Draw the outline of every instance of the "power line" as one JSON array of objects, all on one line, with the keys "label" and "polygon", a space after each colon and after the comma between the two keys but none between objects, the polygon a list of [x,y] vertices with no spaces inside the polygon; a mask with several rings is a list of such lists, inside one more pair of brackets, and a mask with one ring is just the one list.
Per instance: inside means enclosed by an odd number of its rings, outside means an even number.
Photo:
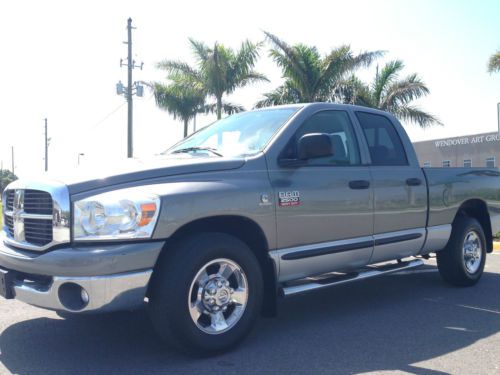
[{"label": "power line", "polygon": [[100,125],[115,113],[120,109],[128,103],[126,102],[124,102],[121,104],[113,110],[91,127],[92,130],[96,128]]}]

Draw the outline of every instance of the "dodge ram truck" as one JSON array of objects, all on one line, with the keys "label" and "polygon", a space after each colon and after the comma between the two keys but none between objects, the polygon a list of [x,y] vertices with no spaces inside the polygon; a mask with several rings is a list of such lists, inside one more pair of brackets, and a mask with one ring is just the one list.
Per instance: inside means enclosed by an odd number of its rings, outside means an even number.
[{"label": "dodge ram truck", "polygon": [[104,163],[87,174],[78,169],[59,178],[46,176],[35,180],[18,180],[8,185],[3,194],[4,225],[0,245],[0,295],[40,307],[67,313],[103,312],[147,307],[155,330],[168,342],[190,352],[213,353],[232,348],[246,336],[259,316],[275,314],[277,299],[421,266],[425,258],[436,255],[439,272],[445,281],[461,288],[475,285],[482,275],[487,254],[492,251],[492,235],[500,230],[500,173],[494,168],[420,168],[412,144],[398,120],[389,113],[358,106],[322,103],[273,107],[231,115],[194,133],[149,162],[133,159],[106,172]]}]

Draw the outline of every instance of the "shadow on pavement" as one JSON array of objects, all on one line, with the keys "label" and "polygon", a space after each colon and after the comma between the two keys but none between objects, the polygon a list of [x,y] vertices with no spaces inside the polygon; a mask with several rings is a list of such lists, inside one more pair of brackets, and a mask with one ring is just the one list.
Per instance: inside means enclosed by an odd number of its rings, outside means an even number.
[{"label": "shadow on pavement", "polygon": [[[5,329],[0,338],[1,361],[11,372],[20,374],[61,373],[134,373],[203,374],[207,373],[312,374],[355,373],[388,370],[397,370],[417,374],[444,374],[420,367],[416,364],[463,348],[500,331],[500,301],[498,290],[500,275],[495,273],[485,273],[480,283],[474,288],[461,289],[449,287],[442,283],[437,272],[422,272],[414,274],[393,275],[367,282],[343,286],[279,302],[279,317],[272,319],[262,319],[252,334],[240,347],[229,353],[213,358],[193,359],[165,348],[155,336],[144,311],[103,315],[74,316],[64,320],[43,318],[19,322]],[[427,271],[434,268],[426,266]]]}]

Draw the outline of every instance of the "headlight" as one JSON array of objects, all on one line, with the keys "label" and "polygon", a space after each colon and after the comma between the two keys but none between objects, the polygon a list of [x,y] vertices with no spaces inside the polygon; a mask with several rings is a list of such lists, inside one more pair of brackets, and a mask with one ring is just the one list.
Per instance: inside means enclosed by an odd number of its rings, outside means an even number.
[{"label": "headlight", "polygon": [[75,240],[113,240],[137,238],[151,238],[158,216],[160,208],[160,200],[158,196],[144,192],[139,188],[130,188],[97,195],[75,202],[74,206],[73,235]]}]

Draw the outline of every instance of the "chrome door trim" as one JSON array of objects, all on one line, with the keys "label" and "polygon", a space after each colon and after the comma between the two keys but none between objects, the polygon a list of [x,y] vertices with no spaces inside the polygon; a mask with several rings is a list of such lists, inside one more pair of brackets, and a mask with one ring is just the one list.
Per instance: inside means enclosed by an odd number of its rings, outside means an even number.
[{"label": "chrome door trim", "polygon": [[422,227],[423,228],[417,228],[399,231],[389,232],[377,234],[374,235],[374,249],[370,264],[413,256],[419,254],[425,242],[426,228]]},{"label": "chrome door trim", "polygon": [[367,236],[354,240],[347,240],[333,241],[319,244],[302,246],[286,249],[288,251],[279,256],[283,260],[295,260],[318,256],[349,251],[356,250],[373,246],[373,238]]},{"label": "chrome door trim", "polygon": [[357,268],[365,266],[368,262],[371,256],[373,249],[373,236],[364,236],[351,239],[339,240],[299,246],[274,250],[270,252],[270,255],[276,265],[278,272],[277,278],[278,282],[284,282],[333,271],[339,268],[339,264],[344,268]]}]

